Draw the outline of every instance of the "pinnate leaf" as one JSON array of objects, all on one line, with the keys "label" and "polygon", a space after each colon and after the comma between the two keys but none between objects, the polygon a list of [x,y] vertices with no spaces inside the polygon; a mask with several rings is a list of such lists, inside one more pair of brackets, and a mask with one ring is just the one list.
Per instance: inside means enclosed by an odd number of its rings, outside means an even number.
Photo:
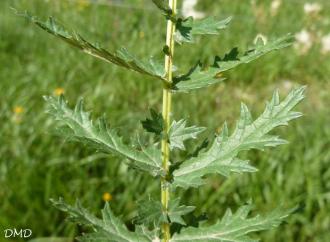
[{"label": "pinnate leaf", "polygon": [[232,49],[231,51],[222,58],[218,57],[219,56],[215,57],[214,64],[208,67],[202,67],[201,63],[198,63],[185,74],[174,77],[173,81],[174,83],[173,90],[179,92],[187,92],[187,91],[205,87],[217,83],[221,82],[225,79],[221,77],[221,73],[228,70],[232,69],[242,64],[246,64],[272,51],[281,49],[288,46],[292,43],[292,35],[287,35],[276,40],[267,42],[266,44],[259,42],[252,48],[244,53],[244,54],[240,56],[237,48]]},{"label": "pinnate leaf", "polygon": [[219,242],[257,242],[260,240],[251,238],[248,234],[255,232],[271,229],[280,225],[285,218],[289,216],[292,210],[286,210],[276,209],[267,215],[263,216],[258,215],[249,219],[248,216],[251,210],[251,205],[245,205],[237,210],[234,214],[229,210],[225,213],[224,217],[215,224],[207,227],[192,228],[194,227],[183,228],[180,233],[174,234],[170,241],[171,242]]},{"label": "pinnate leaf", "polygon": [[172,149],[177,148],[183,150],[185,149],[184,142],[185,141],[189,139],[196,139],[198,134],[199,134],[205,130],[205,128],[203,127],[195,127],[197,126],[186,127],[186,121],[184,120],[180,120],[178,121],[173,121],[169,130],[169,135],[168,133],[169,138],[170,148]]},{"label": "pinnate leaf", "polygon": [[80,241],[91,242],[97,241],[108,242],[113,242],[117,241],[124,242],[152,242],[152,238],[150,238],[150,231],[147,231],[146,228],[140,228],[133,232],[129,231],[123,222],[114,215],[110,208],[109,204],[107,202],[102,212],[102,219],[98,218],[91,214],[84,208],[81,205],[78,200],[75,206],[68,205],[61,199],[57,200],[59,201],[51,200],[51,201],[55,207],[69,214],[69,218],[75,222],[83,225],[90,226],[94,229],[94,232],[87,234],[80,238]]},{"label": "pinnate leaf", "polygon": [[85,143],[105,153],[113,154],[113,153],[124,157],[128,159],[128,165],[129,165],[136,169],[148,172],[154,176],[163,175],[163,170],[161,166],[161,152],[154,146],[153,146],[139,150],[125,144],[122,139],[117,133],[116,131],[108,127],[104,117],[98,119],[94,124],[90,117],[90,113],[83,111],[83,101],[78,102],[74,110],[69,108],[63,96],[57,98],[51,97],[45,97],[48,107],[48,112],[58,121],[62,124],[63,129],[63,134],[70,139]]},{"label": "pinnate leaf", "polygon": [[228,18],[223,20],[219,20],[213,17],[208,17],[200,20],[196,20],[192,18],[194,17],[190,17],[185,19],[178,18],[176,25],[176,28],[175,39],[178,43],[187,42],[189,43],[194,42],[194,36],[197,35],[214,35],[219,34],[219,31],[226,28],[230,22],[232,18],[228,16]]},{"label": "pinnate leaf", "polygon": [[246,105],[242,104],[240,118],[237,122],[234,132],[229,137],[227,125],[225,124],[220,135],[216,138],[211,146],[207,151],[200,153],[197,157],[193,157],[183,163],[178,169],[173,172],[174,181],[173,186],[187,188],[192,186],[197,187],[204,183],[203,178],[206,174],[218,173],[227,177],[232,172],[253,172],[257,170],[249,165],[248,161],[244,161],[237,158],[239,152],[252,149],[258,149],[262,150],[266,147],[271,147],[286,143],[287,142],[276,136],[267,134],[275,128],[282,125],[287,125],[290,120],[300,117],[302,114],[291,110],[305,97],[303,95],[305,87],[301,87],[291,91],[284,100],[280,103],[278,91],[275,91],[272,100],[267,103],[264,111],[257,119],[253,121],[252,117]]},{"label": "pinnate leaf", "polygon": [[136,56],[132,54],[126,49],[122,48],[113,53],[106,50],[98,44],[91,43],[86,40],[79,34],[75,32],[67,30],[54,19],[51,17],[46,21],[44,22],[38,19],[38,18],[27,13],[23,13],[25,14],[20,14],[38,26],[42,29],[55,36],[67,43],[81,50],[86,53],[102,60],[125,68],[131,70],[165,81],[164,77],[165,75],[165,70],[162,63],[154,60],[152,57],[147,60],[139,60]]}]

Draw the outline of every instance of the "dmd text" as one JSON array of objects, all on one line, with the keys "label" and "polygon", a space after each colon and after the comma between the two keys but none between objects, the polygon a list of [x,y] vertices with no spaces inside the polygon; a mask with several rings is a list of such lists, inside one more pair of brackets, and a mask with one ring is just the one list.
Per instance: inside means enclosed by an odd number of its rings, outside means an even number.
[{"label": "dmd text", "polygon": [[5,238],[15,237],[26,238],[30,237],[32,234],[32,230],[28,229],[18,229],[15,228],[11,229],[6,229],[4,230],[4,234]]}]

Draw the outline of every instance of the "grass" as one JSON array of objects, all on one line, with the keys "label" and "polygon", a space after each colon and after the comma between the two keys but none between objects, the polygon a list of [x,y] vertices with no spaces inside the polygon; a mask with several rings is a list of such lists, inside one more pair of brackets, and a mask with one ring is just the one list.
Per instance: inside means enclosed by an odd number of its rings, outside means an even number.
[{"label": "grass", "polygon": [[[72,237],[82,229],[63,221],[64,215],[50,206],[49,199],[62,196],[69,202],[80,196],[84,205],[96,212],[103,205],[102,194],[109,191],[113,196],[112,207],[117,214],[122,213],[124,221],[134,217],[135,201],[152,194],[157,195],[158,184],[154,184],[148,176],[143,177],[121,164],[119,158],[96,154],[74,143],[64,142],[49,131],[54,124],[44,112],[43,95],[52,95],[56,88],[61,87],[72,104],[81,96],[85,97],[86,104],[98,117],[104,109],[110,124],[118,128],[126,138],[142,131],[141,126],[135,119],[143,120],[149,107],[160,109],[161,93],[159,83],[135,73],[128,73],[121,69],[96,60],[68,47],[14,15],[10,6],[41,16],[53,15],[67,25],[78,30],[88,39],[98,41],[111,50],[123,45],[140,56],[151,55],[162,59],[160,43],[164,43],[164,33],[157,32],[165,27],[162,17],[143,7],[147,0],[125,1],[141,8],[134,9],[100,5],[81,5],[76,1],[12,0],[1,0],[0,5],[0,117],[1,124],[0,147],[0,228],[31,228],[35,237],[55,236]],[[264,104],[274,88],[279,88],[283,95],[288,91],[288,87],[300,84],[308,84],[308,96],[301,108],[306,116],[284,130],[278,130],[291,143],[276,149],[247,155],[261,171],[253,175],[236,176],[230,179],[211,177],[211,185],[202,189],[191,189],[182,194],[185,204],[198,204],[199,209],[196,214],[206,213],[214,220],[222,215],[227,206],[235,208],[253,197],[257,211],[270,210],[281,203],[289,207],[300,203],[303,207],[279,229],[261,234],[264,241],[309,241],[324,242],[329,238],[330,182],[330,139],[329,90],[330,62],[329,55],[321,55],[319,42],[305,56],[299,56],[294,48],[271,54],[256,62],[226,73],[227,82],[187,95],[182,94],[174,96],[174,118],[187,117],[190,124],[209,127],[204,137],[211,137],[226,119],[232,125],[239,112],[239,103],[244,100],[256,113],[261,111]],[[224,54],[233,43],[244,50],[260,32],[267,36],[277,36],[290,32],[295,33],[304,28],[315,29],[324,35],[329,32],[330,12],[329,4],[326,0],[320,1],[324,8],[319,19],[307,18],[303,11],[303,1],[285,1],[276,17],[270,17],[269,10],[270,1],[256,1],[260,10],[251,8],[250,1],[219,1],[204,0],[197,6],[208,13],[225,17],[232,15],[236,16],[230,28],[217,37],[199,39],[197,44],[203,48],[188,45],[176,50],[177,66],[186,70],[200,58],[210,63],[215,53]],[[18,106],[23,108],[22,112],[15,114],[13,110]],[[183,55],[189,47],[190,56]],[[143,136],[143,140],[148,140],[148,136]]]}]

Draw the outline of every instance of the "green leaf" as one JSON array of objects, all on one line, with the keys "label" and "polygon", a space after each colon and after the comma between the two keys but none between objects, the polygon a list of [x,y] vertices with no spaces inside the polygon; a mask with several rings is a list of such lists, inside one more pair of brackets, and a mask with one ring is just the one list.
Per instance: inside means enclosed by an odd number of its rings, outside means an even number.
[{"label": "green leaf", "polygon": [[173,121],[169,130],[169,135],[168,133],[170,145],[171,150],[172,149],[177,148],[183,150],[185,150],[184,141],[190,139],[196,139],[198,134],[199,134],[205,130],[205,128],[203,127],[195,127],[197,126],[186,127],[186,121],[184,120],[180,120],[177,122],[178,121]]},{"label": "green leaf", "polygon": [[206,87],[213,84],[221,82],[225,79],[220,77],[222,72],[232,69],[242,64],[246,64],[274,50],[278,50],[288,46],[292,44],[292,35],[287,35],[285,36],[273,41],[269,41],[265,45],[259,42],[252,48],[240,56],[237,48],[232,49],[231,51],[222,58],[218,57],[215,57],[214,64],[211,66],[206,68],[202,68],[202,64],[198,63],[185,74],[177,76],[173,79],[174,84],[172,88],[174,91],[181,92],[186,92],[190,90]]},{"label": "green leaf", "polygon": [[170,242],[208,242],[258,242],[258,239],[253,239],[247,235],[251,233],[271,229],[278,226],[282,223],[284,219],[288,217],[292,211],[277,209],[265,216],[257,216],[250,218],[247,218],[251,210],[251,205],[246,205],[237,210],[235,214],[234,214],[229,210],[225,213],[224,217],[215,224],[208,227],[203,227],[195,228],[191,227],[182,229],[180,233],[173,236]]},{"label": "green leaf", "polygon": [[74,110],[69,108],[63,96],[57,98],[51,97],[44,97],[48,105],[48,112],[58,121],[64,126],[63,133],[65,135],[70,139],[85,143],[103,152],[111,154],[114,153],[123,156],[129,160],[128,165],[129,165],[136,169],[148,172],[153,176],[164,175],[163,169],[161,165],[161,152],[154,146],[138,150],[125,144],[122,139],[115,130],[109,128],[104,117],[98,119],[94,124],[90,117],[90,113],[83,111],[83,101],[81,100],[76,106]]},{"label": "green leaf", "polygon": [[164,121],[161,113],[159,113],[155,110],[154,109],[150,109],[150,112],[151,118],[147,118],[146,120],[142,121],[141,122],[144,129],[149,132],[153,133],[158,136],[159,136],[162,134],[164,127]]},{"label": "green leaf", "polygon": [[147,200],[142,200],[138,202],[138,215],[136,220],[138,223],[142,223],[148,226],[152,225],[158,227],[163,223],[177,223],[182,225],[186,224],[182,217],[182,216],[191,212],[196,208],[192,206],[179,205],[179,199],[170,200],[168,210],[168,212],[165,211],[160,201],[156,201],[151,199],[145,199]]},{"label": "green leaf", "polygon": [[147,200],[142,200],[138,202],[138,214],[137,219],[136,219],[138,223],[142,223],[148,225],[148,226],[152,225],[156,227],[157,227],[163,223],[168,222],[169,222],[166,214],[160,201],[156,201],[151,199],[145,199]]},{"label": "green leaf", "polygon": [[141,233],[142,229],[137,230],[136,232],[132,232],[128,230],[123,222],[114,215],[110,208],[109,204],[107,202],[102,212],[102,219],[100,219],[91,214],[84,208],[81,205],[78,200],[75,206],[68,205],[60,198],[58,201],[52,200],[51,201],[55,207],[69,214],[71,220],[80,224],[90,226],[96,231],[85,235],[79,240],[89,242],[95,241],[110,242],[137,242],[135,241],[144,242],[151,242],[152,240],[148,237],[147,233]]},{"label": "green leaf", "polygon": [[197,35],[214,35],[219,34],[219,31],[223,29],[227,28],[228,25],[232,18],[230,17],[226,19],[222,20],[218,20],[213,17],[209,17],[204,19],[198,20],[194,20],[192,16],[188,18],[184,19],[179,18],[177,21],[176,26],[175,40],[179,43],[186,42],[190,43],[194,42],[194,36]]},{"label": "green leaf", "polygon": [[264,112],[253,122],[250,112],[244,104],[241,105],[241,115],[236,125],[235,131],[229,137],[226,123],[224,126],[222,132],[214,141],[210,148],[206,151],[201,153],[196,157],[191,158],[182,164],[178,169],[173,172],[173,187],[179,186],[185,188],[192,187],[198,187],[204,183],[202,177],[208,174],[217,173],[225,176],[229,176],[231,172],[254,172],[257,170],[248,164],[248,161],[244,161],[237,158],[239,152],[252,149],[258,149],[262,150],[266,147],[271,147],[286,143],[287,142],[273,135],[268,135],[269,132],[275,128],[282,125],[287,125],[290,120],[300,117],[302,113],[291,111],[304,97],[303,95],[305,87],[292,90],[284,100],[280,103],[278,92],[275,90],[272,100],[267,104]]},{"label": "green leaf", "polygon": [[214,66],[211,66],[206,68],[202,68],[202,64],[201,63],[197,63],[194,67],[190,69],[188,73],[183,75],[177,76],[173,78],[173,83],[174,85],[172,87],[173,91],[178,92],[187,92],[193,90],[203,88],[223,81],[227,78],[223,78],[219,75],[220,73],[219,68]]},{"label": "green leaf", "polygon": [[90,43],[86,40],[80,35],[75,32],[67,30],[54,19],[51,16],[46,22],[40,21],[37,17],[29,15],[27,12],[23,14],[20,14],[38,26],[42,29],[64,41],[69,44],[81,50],[86,53],[102,60],[125,68],[131,70],[165,81],[165,71],[162,63],[155,61],[152,57],[148,60],[139,60],[137,57],[130,53],[124,48],[119,49],[115,53],[111,53],[103,48],[97,44]]},{"label": "green leaf", "polygon": [[181,205],[180,207],[179,200],[180,199],[176,199],[174,200],[170,200],[168,212],[168,216],[170,220],[171,223],[177,223],[182,225],[186,225],[185,221],[183,220],[182,216],[191,212],[196,208],[193,206],[189,206]]},{"label": "green leaf", "polygon": [[208,138],[205,138],[202,143],[195,148],[192,152],[187,155],[188,158],[199,156],[197,155],[203,150],[207,148],[209,144],[209,142]]},{"label": "green leaf", "polygon": [[172,10],[168,4],[168,1],[166,0],[152,0],[152,1],[165,15],[170,16],[172,14]]}]

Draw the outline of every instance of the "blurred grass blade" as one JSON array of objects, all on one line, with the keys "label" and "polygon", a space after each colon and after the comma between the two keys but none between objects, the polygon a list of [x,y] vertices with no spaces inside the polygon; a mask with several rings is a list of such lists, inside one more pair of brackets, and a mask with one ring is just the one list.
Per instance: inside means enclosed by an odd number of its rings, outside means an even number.
[{"label": "blurred grass blade", "polygon": [[229,136],[228,132],[227,125],[225,124],[220,135],[215,139],[209,150],[201,153],[197,156],[185,161],[173,174],[174,179],[173,186],[187,188],[191,186],[198,187],[204,183],[202,178],[208,174],[218,173],[225,176],[229,176],[231,172],[253,172],[257,170],[248,164],[248,161],[244,161],[237,158],[238,153],[245,150],[256,149],[262,150],[266,147],[273,147],[287,142],[281,139],[277,136],[267,134],[278,126],[287,125],[290,120],[300,117],[303,114],[291,110],[304,98],[304,91],[305,87],[301,87],[291,91],[284,100],[280,103],[278,91],[275,91],[272,99],[266,106],[265,110],[257,119],[253,121],[252,117],[246,105],[242,104],[240,118],[237,122],[236,127],[232,135]]},{"label": "blurred grass blade", "polygon": [[19,14],[32,22],[38,26],[42,29],[64,41],[69,44],[81,50],[86,53],[102,60],[125,68],[131,70],[138,72],[142,74],[150,76],[160,80],[165,81],[164,77],[165,73],[163,66],[163,64],[151,58],[147,60],[140,60],[135,56],[133,54],[129,53],[127,49],[123,48],[119,49],[115,53],[111,53],[103,48],[97,44],[93,44],[84,39],[82,36],[74,32],[70,32],[61,25],[54,19],[51,16],[46,22],[40,21],[37,17],[29,15],[27,12],[23,14]]},{"label": "blurred grass blade", "polygon": [[90,118],[90,113],[83,111],[83,104],[82,100],[77,104],[74,110],[69,108],[62,95],[59,99],[52,97],[44,97],[48,105],[48,112],[58,121],[65,126],[61,130],[64,135],[71,139],[88,144],[96,149],[109,154],[115,153],[128,159],[129,160],[128,165],[129,165],[136,169],[148,172],[154,176],[163,175],[163,170],[161,166],[161,152],[154,146],[138,150],[125,144],[122,139],[115,130],[109,128],[104,118],[99,118],[95,124]]},{"label": "blurred grass blade", "polygon": [[207,241],[218,242],[255,242],[260,241],[257,239],[252,239],[248,234],[265,230],[271,229],[280,225],[286,217],[290,216],[291,210],[286,210],[276,209],[271,212],[267,215],[263,216],[258,215],[249,219],[248,216],[251,210],[251,205],[245,205],[237,210],[236,213],[233,214],[231,210],[227,210],[223,218],[215,224],[208,227],[203,227],[195,228],[193,227],[183,228],[179,234],[174,234],[174,235],[170,242],[203,242]]},{"label": "blurred grass blade", "polygon": [[221,76],[222,72],[232,69],[242,64],[248,63],[272,51],[281,49],[286,47],[292,44],[292,35],[287,35],[285,36],[273,41],[270,41],[266,44],[259,42],[252,48],[244,53],[243,55],[239,55],[238,49],[236,48],[233,49],[227,54],[222,58],[216,56],[213,65],[202,69],[201,63],[197,63],[194,67],[189,70],[186,74],[174,77],[174,83],[173,90],[180,92],[186,92],[190,90],[206,87],[213,84],[218,83],[224,80]]},{"label": "blurred grass blade", "polygon": [[232,18],[233,17],[229,17],[223,20],[219,20],[213,17],[209,17],[199,20],[194,20],[193,16],[185,19],[178,18],[176,25],[175,41],[179,43],[185,42],[190,43],[194,42],[194,36],[199,35],[214,35],[219,34],[219,31],[226,28],[230,22]]},{"label": "blurred grass blade", "polygon": [[153,240],[150,237],[149,231],[147,229],[141,230],[134,232],[129,231],[121,220],[114,216],[113,212],[112,212],[108,203],[107,202],[105,206],[102,211],[102,219],[100,219],[91,214],[84,208],[81,205],[78,200],[75,206],[68,205],[61,199],[57,200],[59,201],[51,200],[51,201],[55,207],[69,214],[71,220],[78,223],[83,225],[90,226],[94,229],[94,233],[88,233],[84,235],[79,239],[82,241],[94,241],[111,242],[115,241],[132,242],[150,242]]}]

